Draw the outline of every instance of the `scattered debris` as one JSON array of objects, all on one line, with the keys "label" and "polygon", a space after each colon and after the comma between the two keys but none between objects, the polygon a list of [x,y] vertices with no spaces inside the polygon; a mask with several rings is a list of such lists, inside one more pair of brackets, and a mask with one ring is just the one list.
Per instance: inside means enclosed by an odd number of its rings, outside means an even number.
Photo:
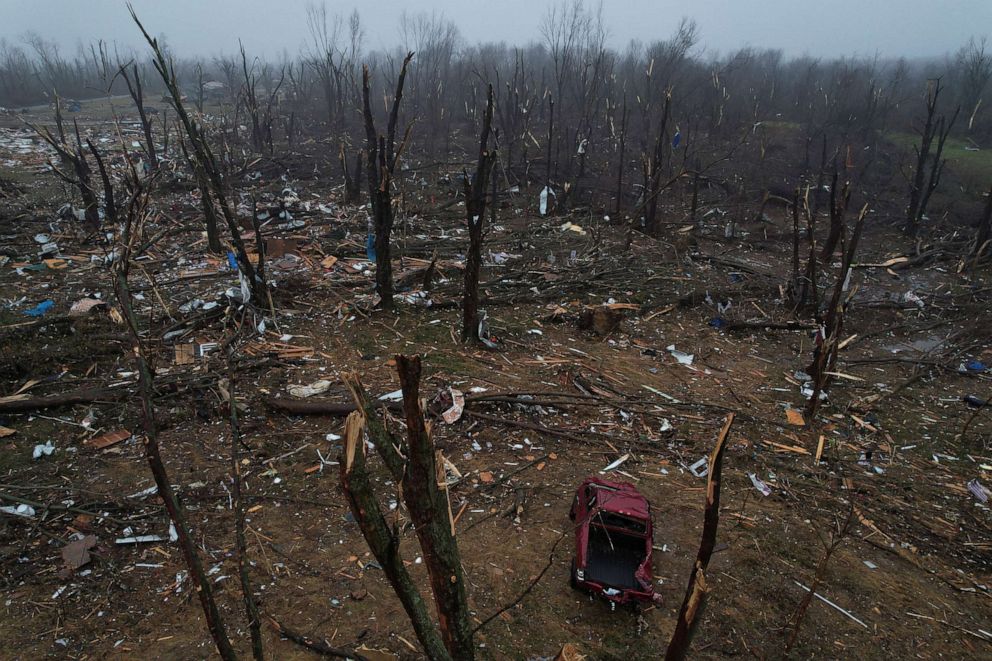
[{"label": "scattered debris", "polygon": [[703,478],[707,477],[709,470],[708,465],[709,461],[709,457],[703,457],[687,468],[696,478]]},{"label": "scattered debris", "polygon": [[984,503],[988,502],[990,496],[992,496],[992,492],[980,482],[976,479],[972,479],[967,484],[968,489],[980,502]]},{"label": "scattered debris", "polygon": [[69,314],[70,317],[81,317],[86,315],[95,309],[98,308],[106,307],[106,301],[95,298],[84,298],[72,304]]},{"label": "scattered debris", "polygon": [[293,397],[302,398],[306,398],[327,392],[332,384],[330,380],[318,380],[308,385],[302,386],[291,386],[288,391]]},{"label": "scattered debris", "polygon": [[693,365],[694,355],[685,353],[676,349],[675,345],[673,344],[665,348],[679,364],[689,366]]},{"label": "scattered debris", "polygon": [[132,438],[131,432],[125,429],[121,429],[113,432],[108,432],[84,441],[84,445],[95,450],[102,450]]},{"label": "scattered debris", "polygon": [[55,447],[51,441],[45,441],[47,443],[35,445],[32,454],[32,458],[36,460],[44,456],[50,456],[55,451]]},{"label": "scattered debris", "polygon": [[770,496],[773,490],[754,473],[748,473],[748,476],[753,486],[764,496]]},{"label": "scattered debris", "polygon": [[90,550],[97,545],[97,537],[93,535],[86,535],[67,544],[62,550],[62,557],[65,564],[65,577],[70,576],[75,570],[88,564],[91,560]]},{"label": "scattered debris", "polygon": [[24,315],[34,317],[38,317],[42,316],[53,309],[55,305],[54,301],[50,299],[46,299],[35,306],[23,312]]}]

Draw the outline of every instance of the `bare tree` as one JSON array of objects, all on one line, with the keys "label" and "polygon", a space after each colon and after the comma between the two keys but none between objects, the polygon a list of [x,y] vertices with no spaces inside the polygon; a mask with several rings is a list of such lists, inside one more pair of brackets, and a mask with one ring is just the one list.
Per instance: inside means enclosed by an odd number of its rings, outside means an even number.
[{"label": "bare tree", "polygon": [[55,122],[58,135],[53,135],[48,127],[41,127],[25,122],[32,130],[55,150],[60,159],[62,168],[49,161],[49,164],[55,174],[64,181],[77,189],[82,200],[84,211],[83,221],[86,228],[92,232],[100,227],[99,204],[91,183],[91,169],[84,153],[78,124],[74,121],[75,144],[70,144],[66,138],[61,112],[61,102],[56,94]]},{"label": "bare tree", "polygon": [[114,290],[132,345],[142,407],[145,456],[157,487],[158,493],[174,526],[183,555],[202,607],[207,625],[216,645],[218,654],[227,661],[232,661],[237,658],[227,634],[225,625],[213,594],[211,583],[203,567],[182,503],[174,490],[161,455],[155,417],[153,375],[141,337],[137,317],[132,306],[132,294],[128,284],[128,275],[131,262],[137,257],[149,202],[147,184],[140,179],[132,166],[130,187],[131,193],[125,206],[124,225],[120,238],[118,257],[113,264]]},{"label": "bare tree", "polygon": [[829,539],[825,539],[818,529],[817,533],[825,551],[818,564],[811,584],[792,617],[793,628],[785,648],[786,654],[792,649],[797,641],[801,625],[814,596],[825,578],[829,562],[833,555],[840,546],[850,531],[855,509],[852,500],[846,518],[842,521],[836,521],[834,528],[831,532]]},{"label": "bare tree", "polygon": [[398,149],[396,145],[396,130],[400,105],[408,66],[415,53],[409,51],[404,60],[397,79],[395,94],[389,116],[386,135],[377,134],[370,99],[370,74],[367,65],[363,70],[363,112],[366,135],[366,153],[367,181],[374,225],[374,246],[376,254],[376,287],[382,309],[393,309],[393,287],[391,257],[391,234],[394,217],[392,205],[392,181],[396,165],[406,143],[410,130],[409,124]]},{"label": "bare tree", "polygon": [[128,71],[128,64],[119,65],[118,75],[124,79],[129,93],[135,105],[145,139],[143,147],[149,166],[149,170],[154,172],[158,167],[158,157],[152,129],[152,119],[147,112],[142,83],[142,76],[136,63],[131,63],[131,72]]},{"label": "bare tree", "polygon": [[133,8],[129,6],[130,13],[152,50],[156,69],[168,89],[174,107],[187,135],[195,164],[194,171],[198,170],[201,183],[206,184],[206,188],[201,186],[201,193],[216,200],[229,231],[240,270],[243,274],[255,299],[262,304],[267,300],[272,309],[270,293],[263,274],[257,270],[249,258],[233,209],[229,202],[220,168],[200,123],[193,120],[186,109],[172,60],[167,58],[157,39],[151,37],[139,20]]},{"label": "bare tree", "polygon": [[[437,455],[421,408],[419,386],[421,367],[420,358],[397,355],[395,359],[403,394],[403,407],[408,436],[405,443],[388,432],[375,410],[376,403],[366,394],[356,375],[344,375],[344,380],[351,390],[358,410],[350,415],[346,425],[346,444],[341,463],[341,483],[359,527],[407,612],[428,657],[432,659],[473,659],[475,652],[463,572],[446,493],[439,485]],[[361,437],[362,424],[396,484],[403,484],[402,497],[409,511],[425,561],[438,614],[438,627],[429,618],[422,597],[406,571],[399,553],[398,531],[387,526],[370,483],[365,462],[365,444]]]},{"label": "bare tree", "polygon": [[[488,88],[486,109],[482,121],[476,170],[471,178],[464,172],[464,184],[466,203],[466,220],[468,225],[470,244],[466,257],[465,280],[463,302],[463,321],[461,337],[463,341],[479,339],[479,279],[482,257],[482,247],[485,223],[486,197],[486,189],[496,156],[495,150],[488,148],[494,107],[493,86],[489,84]],[[490,202],[495,206],[495,198]]]},{"label": "bare tree", "polygon": [[969,132],[974,130],[976,121],[983,103],[985,93],[992,78],[992,52],[987,51],[987,38],[983,37],[977,41],[973,36],[967,44],[958,51],[955,58],[959,105],[963,107],[968,116],[967,128]]},{"label": "bare tree", "polygon": [[[906,232],[912,236],[916,235],[932,194],[939,184],[946,161],[942,157],[944,145],[960,111],[960,106],[957,107],[949,120],[943,115],[937,115],[939,98],[942,90],[941,82],[939,78],[928,82],[926,101],[926,120],[921,133],[920,144],[914,148],[917,156],[913,179],[911,183],[909,204],[907,210]],[[936,147],[933,143],[936,138]]]},{"label": "bare tree", "polygon": [[811,395],[806,405],[805,411],[808,419],[812,419],[818,409],[821,394],[828,388],[835,372],[835,366],[839,356],[841,340],[847,308],[851,301],[857,288],[850,288],[854,259],[869,207],[866,203],[861,210],[849,239],[845,238],[846,228],[842,234],[841,241],[843,246],[846,241],[832,297],[823,323],[818,331],[817,345],[812,363],[807,369],[813,383]]}]

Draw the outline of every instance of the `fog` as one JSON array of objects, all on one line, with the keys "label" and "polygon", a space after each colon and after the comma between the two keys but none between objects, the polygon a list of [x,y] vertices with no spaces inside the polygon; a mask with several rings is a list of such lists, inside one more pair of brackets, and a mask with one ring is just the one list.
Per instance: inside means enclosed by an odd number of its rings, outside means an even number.
[{"label": "fog", "polygon": [[[621,48],[633,39],[648,42],[667,37],[684,16],[694,19],[700,28],[701,46],[709,53],[724,52],[746,46],[781,49],[787,57],[807,54],[818,57],[865,55],[931,57],[953,52],[972,36],[984,36],[992,25],[992,3],[987,0],[875,0],[836,0],[830,3],[807,0],[696,0],[692,2],[661,2],[649,0],[615,0],[602,3],[609,44]],[[132,5],[153,33],[165,35],[173,50],[182,56],[205,56],[236,51],[239,37],[252,52],[267,56],[297,52],[306,40],[306,0],[234,0],[135,0]],[[553,0],[438,0],[431,2],[380,0],[370,4],[332,0],[326,3],[329,13],[347,14],[358,8],[370,49],[389,48],[400,43],[399,20],[401,13],[437,12],[456,24],[466,42],[502,41],[521,45],[540,38],[538,24]],[[28,31],[59,42],[64,51],[74,51],[77,45],[100,40],[134,48],[142,46],[122,0],[83,2],[76,0],[3,0],[3,20],[0,24],[0,38],[17,43]]]}]

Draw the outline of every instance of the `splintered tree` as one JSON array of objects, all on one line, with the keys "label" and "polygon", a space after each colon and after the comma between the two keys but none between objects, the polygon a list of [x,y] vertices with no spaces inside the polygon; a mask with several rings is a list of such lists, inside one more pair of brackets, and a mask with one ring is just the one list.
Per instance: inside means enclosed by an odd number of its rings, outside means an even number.
[{"label": "splintered tree", "polygon": [[719,521],[721,479],[722,475],[722,463],[726,439],[729,433],[734,420],[734,414],[730,412],[726,417],[708,462],[706,497],[704,512],[704,523],[700,543],[676,625],[665,654],[666,661],[680,661],[687,658],[689,648],[704,607],[709,588],[705,574],[716,545],[716,539]]},{"label": "splintered tree", "polygon": [[[428,424],[424,418],[419,389],[421,370],[420,358],[397,355],[395,359],[402,390],[407,436],[405,443],[389,431],[376,410],[377,403],[365,391],[356,374],[344,375],[343,379],[351,390],[358,410],[350,414],[346,423],[344,455],[341,460],[341,484],[359,528],[406,611],[428,658],[444,660],[452,659],[471,661],[474,657],[473,635],[464,577],[442,470],[438,464],[440,453],[435,449]],[[437,625],[431,620],[423,599],[407,570],[400,552],[399,530],[387,524],[369,476],[363,427],[400,492],[412,520],[428,573],[438,617]]]},{"label": "splintered tree", "polygon": [[349,171],[347,160],[347,151],[343,140],[339,145],[339,161],[344,179],[344,202],[347,204],[354,204],[358,202],[360,198],[362,169],[363,162],[362,161],[363,153],[360,149],[356,151],[355,163],[353,172]]},{"label": "splintered tree", "polygon": [[152,129],[152,120],[146,109],[141,75],[137,63],[131,63],[131,71],[128,70],[128,63],[120,66],[118,73],[124,80],[130,95],[135,105],[138,114],[145,140],[143,147],[149,165],[149,169],[153,171],[158,168],[158,157]]},{"label": "splintered tree", "polygon": [[83,222],[88,231],[94,231],[100,228],[99,204],[91,182],[91,169],[84,152],[78,124],[74,122],[75,145],[70,144],[66,138],[60,107],[61,102],[56,95],[55,110],[56,127],[58,135],[53,135],[48,127],[41,127],[25,122],[34,132],[53,148],[58,155],[62,167],[50,162],[53,172],[61,179],[78,190],[83,204],[84,214]]},{"label": "splintered tree", "polygon": [[907,217],[906,232],[912,236],[916,235],[932,194],[938,186],[946,162],[942,157],[946,140],[957,118],[960,108],[956,108],[949,121],[944,114],[937,115],[939,97],[942,89],[940,78],[928,82],[926,102],[926,117],[920,138],[920,144],[914,147],[917,156],[914,174],[911,184],[909,204],[907,208]]},{"label": "splintered tree", "polygon": [[[133,8],[129,5],[131,15],[153,52],[155,67],[165,85],[187,137],[191,151],[190,157],[204,200],[205,209],[209,199],[215,200],[228,228],[240,271],[244,275],[254,299],[262,305],[269,296],[268,287],[260,270],[256,270],[248,255],[233,208],[228,198],[220,168],[201,124],[193,120],[185,107],[172,58],[167,59],[157,40],[148,33],[138,18]],[[210,221],[214,214],[208,214],[206,220]]]},{"label": "splintered tree", "polygon": [[974,244],[970,254],[972,268],[975,268],[984,255],[988,254],[990,246],[992,242],[992,188],[986,195],[983,215],[982,215],[976,235]]},{"label": "splintered tree", "polygon": [[403,88],[409,64],[415,53],[409,52],[404,59],[398,78],[385,136],[377,133],[370,101],[370,73],[367,65],[363,67],[363,112],[366,135],[366,155],[368,187],[372,211],[376,260],[376,289],[380,299],[380,306],[387,311],[393,308],[393,287],[390,238],[394,217],[392,205],[392,180],[396,165],[408,138],[411,126],[408,126],[398,149],[396,145],[396,129]]},{"label": "splintered tree", "polygon": [[[847,242],[846,249],[842,249],[842,260],[824,322],[818,332],[818,345],[815,350],[813,360],[807,371],[813,380],[812,392],[806,406],[805,411],[808,419],[812,419],[817,410],[821,394],[827,390],[831,381],[839,355],[846,311],[857,289],[850,289],[850,279],[852,275],[854,259],[869,207],[867,203],[861,209],[850,238]],[[845,240],[843,229],[841,239],[842,246]]]},{"label": "splintered tree", "polygon": [[665,155],[667,125],[670,113],[671,97],[671,91],[666,90],[661,120],[652,155],[644,155],[644,177],[647,184],[643,208],[644,216],[644,231],[654,237],[658,232],[657,208],[660,194],[665,187],[661,179]]},{"label": "splintered tree", "polygon": [[205,571],[183,506],[173,486],[161,454],[155,415],[153,374],[139,329],[138,318],[132,306],[132,294],[128,283],[129,267],[139,255],[143,240],[143,225],[149,214],[148,181],[141,179],[131,164],[129,188],[130,194],[122,209],[123,225],[116,259],[112,265],[114,290],[132,346],[132,352],[138,377],[138,392],[142,406],[145,456],[157,487],[157,492],[163,503],[177,534],[180,548],[187,566],[203,611],[207,626],[216,645],[219,656],[227,661],[237,658],[227,634],[225,625],[214,597],[211,582]]},{"label": "splintered tree", "polygon": [[463,300],[463,324],[461,336],[463,341],[477,340],[479,336],[479,279],[481,266],[486,204],[486,187],[496,156],[495,150],[489,150],[489,140],[493,115],[493,86],[489,85],[485,112],[481,132],[476,170],[472,179],[465,173],[464,182],[466,202],[466,218],[468,226],[470,244],[466,258],[465,281]]}]

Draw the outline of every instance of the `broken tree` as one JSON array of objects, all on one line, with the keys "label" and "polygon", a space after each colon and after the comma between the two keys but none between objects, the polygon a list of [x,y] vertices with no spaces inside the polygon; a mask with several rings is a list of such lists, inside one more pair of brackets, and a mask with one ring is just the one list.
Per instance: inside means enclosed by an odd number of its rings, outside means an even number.
[{"label": "broken tree", "polygon": [[[496,155],[494,150],[490,150],[488,145],[493,115],[493,87],[489,84],[486,107],[480,137],[478,158],[475,173],[471,178],[464,172],[464,185],[466,200],[466,218],[468,226],[470,243],[466,258],[465,283],[463,301],[463,323],[461,336],[463,341],[479,339],[479,278],[481,266],[486,204],[486,186]],[[491,202],[495,205],[495,199]]]},{"label": "broken tree", "polygon": [[[347,418],[344,455],[341,461],[341,484],[358,525],[404,607],[429,658],[434,659],[473,659],[474,651],[465,584],[457,542],[454,536],[446,490],[439,482],[437,456],[423,412],[419,392],[421,358],[397,355],[395,359],[402,390],[407,436],[405,444],[388,431],[356,375],[343,375],[359,409]],[[405,568],[399,549],[399,532],[388,528],[369,479],[361,430],[363,426],[400,491],[414,524],[429,576],[438,616],[437,627],[429,618],[422,597]]]},{"label": "broken tree", "polygon": [[368,66],[363,67],[362,91],[363,95],[363,113],[366,136],[366,160],[368,187],[373,221],[376,270],[376,288],[382,309],[391,310],[393,306],[393,290],[390,237],[394,218],[394,211],[392,207],[392,181],[396,166],[412,126],[408,126],[398,149],[396,147],[396,128],[407,68],[415,53],[409,52],[404,59],[396,84],[396,89],[388,120],[387,135],[377,134],[370,99],[370,74]]}]

